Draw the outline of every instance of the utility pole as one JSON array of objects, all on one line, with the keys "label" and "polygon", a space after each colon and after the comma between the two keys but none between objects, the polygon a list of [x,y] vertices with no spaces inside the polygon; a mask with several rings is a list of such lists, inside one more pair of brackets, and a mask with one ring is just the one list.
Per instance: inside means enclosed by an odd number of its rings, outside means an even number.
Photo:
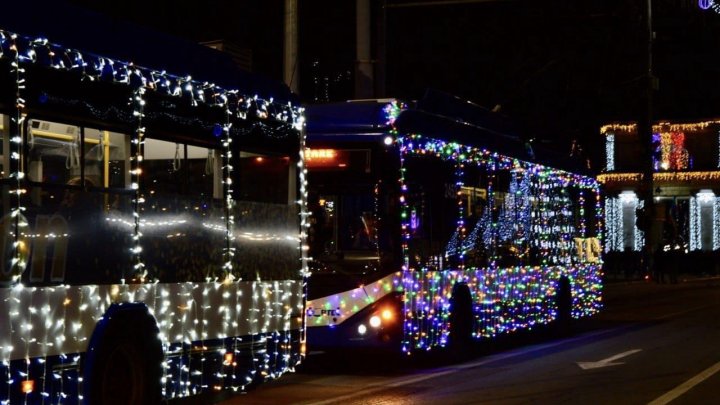
[{"label": "utility pole", "polygon": [[354,97],[357,99],[364,99],[373,98],[374,94],[374,62],[371,56],[371,32],[370,28],[371,24],[371,11],[370,0],[356,0],[356,58],[355,81],[355,93]]},{"label": "utility pole", "polygon": [[653,103],[654,93],[657,89],[657,81],[653,73],[653,47],[654,35],[652,23],[652,0],[646,0],[645,23],[645,52],[644,102],[637,128],[639,139],[644,146],[643,167],[643,174],[640,186],[641,195],[644,205],[641,215],[645,216],[639,220],[645,225],[645,245],[643,253],[646,269],[654,276],[655,271],[654,254],[659,245],[662,229],[662,219],[658,214],[658,207],[655,203],[654,198],[655,189],[653,176],[654,172],[653,159]]},{"label": "utility pole", "polygon": [[283,77],[285,83],[293,93],[299,94],[299,77],[298,54],[298,4],[297,0],[285,0],[284,15],[284,41],[283,64]]}]

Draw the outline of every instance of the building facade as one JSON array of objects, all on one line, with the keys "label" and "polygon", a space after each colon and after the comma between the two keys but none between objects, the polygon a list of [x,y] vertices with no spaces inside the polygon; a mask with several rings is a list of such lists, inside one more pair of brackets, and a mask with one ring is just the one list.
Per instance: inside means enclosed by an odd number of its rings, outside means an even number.
[{"label": "building facade", "polygon": [[[677,251],[684,261],[683,271],[716,273],[715,263],[720,251],[720,119],[686,123],[674,122],[659,122],[654,125],[651,149],[652,156],[653,180],[652,192],[656,206],[655,219],[662,222],[662,234],[656,247],[660,255],[670,250]],[[643,197],[640,191],[646,159],[642,140],[634,123],[604,125],[600,131],[605,140],[605,170],[597,177],[605,192],[605,215],[606,225],[604,247],[608,272],[619,271],[633,271],[638,267],[640,254],[647,246],[644,232],[638,226],[638,213],[643,207]]]}]

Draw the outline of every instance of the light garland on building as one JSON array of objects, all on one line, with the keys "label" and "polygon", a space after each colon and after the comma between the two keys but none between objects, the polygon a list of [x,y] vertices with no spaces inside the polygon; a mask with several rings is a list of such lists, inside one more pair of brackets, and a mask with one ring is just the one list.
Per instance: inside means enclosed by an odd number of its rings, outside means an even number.
[{"label": "light garland on building", "polygon": [[[644,202],[638,198],[634,192],[622,192],[619,197],[606,197],[605,202],[605,242],[606,240],[605,252],[616,251],[624,251],[625,247],[629,245],[633,251],[641,251],[645,241],[644,232],[637,228],[636,223],[636,212],[644,207]],[[631,217],[626,220],[632,224],[632,241],[626,241],[624,238],[626,231],[624,226],[626,218],[624,213],[626,205],[628,207]]]},{"label": "light garland on building", "polygon": [[605,230],[606,234],[605,241],[605,246],[604,250],[606,253],[612,251],[623,251],[622,238],[622,218],[621,216],[622,212],[620,207],[618,207],[620,199],[616,198],[605,197]]},{"label": "light garland on building", "polygon": [[654,133],[652,138],[657,152],[653,157],[653,167],[655,171],[662,170],[671,170],[673,171],[684,170],[688,168],[690,158],[687,149],[685,149],[685,134],[682,132],[662,132],[660,133]]},{"label": "light garland on building", "polygon": [[720,249],[720,197],[716,197],[713,205],[713,209],[712,213],[713,217],[713,250],[716,251]]},{"label": "light garland on building", "polygon": [[[668,172],[654,173],[653,176],[654,181],[669,182],[686,182],[709,181],[716,181],[720,180],[720,171],[700,171],[694,172]],[[617,183],[636,183],[642,180],[644,176],[640,173],[605,173],[597,176],[597,181],[602,184]]]},{"label": "light garland on building", "polygon": [[606,134],[606,142],[605,146],[606,150],[606,171],[615,171],[615,136],[614,132],[610,132]]},{"label": "light garland on building", "polygon": [[[711,190],[702,190],[694,196],[690,198],[690,209],[689,213],[690,227],[690,234],[689,247],[690,251],[705,250],[716,250],[720,249],[720,198],[715,195]],[[705,239],[704,235],[709,235],[711,237],[707,239],[709,243],[704,242]],[[703,206],[707,215],[703,215]]]},{"label": "light garland on building", "polygon": [[[654,133],[665,132],[693,132],[705,129],[714,124],[720,124],[720,120],[709,120],[693,123],[675,123],[662,121],[655,124],[651,127]],[[632,123],[630,124],[611,124],[605,125],[600,128],[600,134],[606,135],[610,134],[614,134],[618,132],[623,132],[628,133],[637,131],[637,124]]]},{"label": "light garland on building", "polygon": [[702,233],[701,223],[700,210],[699,210],[697,198],[694,197],[690,199],[690,236],[689,247],[690,251],[700,250],[702,246],[701,245],[701,231]]}]

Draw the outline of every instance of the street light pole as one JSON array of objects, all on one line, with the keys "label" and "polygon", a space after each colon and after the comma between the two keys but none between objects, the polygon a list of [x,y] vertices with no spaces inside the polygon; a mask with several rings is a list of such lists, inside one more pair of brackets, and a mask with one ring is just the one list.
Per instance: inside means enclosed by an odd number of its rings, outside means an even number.
[{"label": "street light pole", "polygon": [[654,172],[653,157],[653,103],[654,93],[657,89],[657,81],[653,73],[653,45],[654,35],[652,23],[652,0],[646,0],[645,37],[646,41],[645,58],[644,103],[638,124],[638,135],[641,142],[644,146],[643,167],[643,174],[640,186],[644,207],[643,213],[645,217],[640,219],[645,226],[645,236],[644,257],[647,270],[653,275],[656,264],[653,259],[654,254],[659,245],[662,228],[662,219],[657,211],[658,207],[655,203],[654,196],[655,189],[653,176]]},{"label": "street light pole", "polygon": [[298,54],[298,0],[285,0],[284,7],[284,38],[283,61],[283,76],[285,84],[289,87],[292,92],[298,94],[299,92],[299,77]]}]

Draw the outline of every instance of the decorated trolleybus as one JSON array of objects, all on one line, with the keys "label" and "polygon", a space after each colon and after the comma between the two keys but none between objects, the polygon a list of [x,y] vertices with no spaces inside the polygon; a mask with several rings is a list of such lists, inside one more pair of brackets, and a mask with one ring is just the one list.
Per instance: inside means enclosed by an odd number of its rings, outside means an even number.
[{"label": "decorated trolleybus", "polygon": [[2,264],[0,268],[0,404],[155,404],[167,399],[222,389],[240,390],[293,369],[302,356],[305,259],[303,253],[304,172],[302,154],[302,110],[286,99],[250,94],[57,45],[46,40],[0,30],[0,100],[2,151]]},{"label": "decorated trolleybus", "polygon": [[449,97],[428,96],[409,108],[396,100],[364,101],[308,106],[306,163],[308,171],[309,248],[311,275],[308,285],[307,318],[308,350],[342,348],[370,348],[400,350],[405,353],[487,339],[559,320],[584,317],[597,313],[602,308],[600,246],[602,219],[599,185],[593,178],[537,163],[542,157],[514,137],[480,126],[494,117],[477,106]]}]

